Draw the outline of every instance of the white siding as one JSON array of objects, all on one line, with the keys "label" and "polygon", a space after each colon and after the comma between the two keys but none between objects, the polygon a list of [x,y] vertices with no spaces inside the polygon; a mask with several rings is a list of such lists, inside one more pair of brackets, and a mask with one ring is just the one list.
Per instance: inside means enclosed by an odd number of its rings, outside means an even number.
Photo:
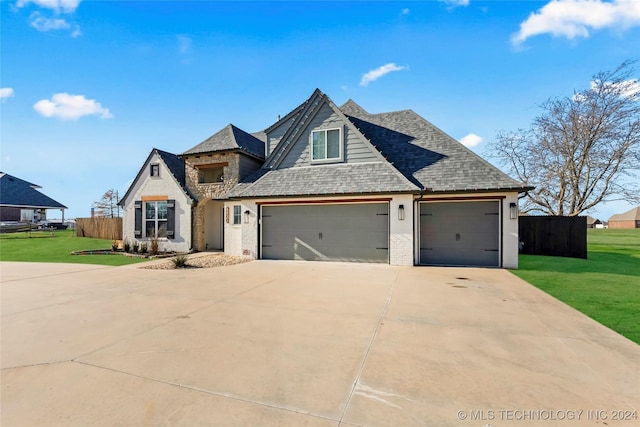
[{"label": "white siding", "polygon": [[[135,214],[134,202],[141,200],[143,196],[165,196],[175,200],[175,239],[159,239],[160,250],[183,252],[188,252],[192,248],[191,223],[192,219],[191,208],[191,202],[163,162],[157,155],[153,155],[145,166],[139,178],[133,185],[124,205],[123,212],[123,238],[132,241],[147,242],[148,238],[134,238]],[[160,177],[150,177],[149,166],[152,162],[160,165]]]}]

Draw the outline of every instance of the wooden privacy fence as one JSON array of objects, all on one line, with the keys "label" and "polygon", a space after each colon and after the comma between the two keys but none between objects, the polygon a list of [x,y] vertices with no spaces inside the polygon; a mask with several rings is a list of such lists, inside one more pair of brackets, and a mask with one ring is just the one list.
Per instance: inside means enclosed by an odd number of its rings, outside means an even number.
[{"label": "wooden privacy fence", "polygon": [[93,218],[76,218],[76,235],[80,237],[88,237],[115,240],[122,240],[122,218],[109,218],[95,217]]},{"label": "wooden privacy fence", "polygon": [[519,239],[521,243],[521,254],[557,256],[587,259],[587,242],[586,217],[582,216],[575,217],[555,216],[519,216]]}]

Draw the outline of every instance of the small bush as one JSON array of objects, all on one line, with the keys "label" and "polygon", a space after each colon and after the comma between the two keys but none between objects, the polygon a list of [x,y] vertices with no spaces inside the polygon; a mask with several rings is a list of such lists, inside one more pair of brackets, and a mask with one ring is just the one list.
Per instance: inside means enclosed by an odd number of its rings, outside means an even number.
[{"label": "small bush", "polygon": [[123,248],[126,253],[130,253],[131,249],[131,245],[128,239],[125,238],[124,242],[123,240]]},{"label": "small bush", "polygon": [[141,243],[139,250],[140,253],[144,254],[148,252],[148,245],[145,243]]},{"label": "small bush", "polygon": [[134,240],[132,247],[133,253],[138,253],[139,251],[139,244],[138,242]]},{"label": "small bush", "polygon": [[171,259],[171,260],[175,268],[183,268],[187,266],[187,262],[188,258],[186,254],[180,254]]},{"label": "small bush", "polygon": [[159,243],[158,238],[155,234],[154,237],[150,239],[149,253],[152,255],[157,255],[159,252]]}]

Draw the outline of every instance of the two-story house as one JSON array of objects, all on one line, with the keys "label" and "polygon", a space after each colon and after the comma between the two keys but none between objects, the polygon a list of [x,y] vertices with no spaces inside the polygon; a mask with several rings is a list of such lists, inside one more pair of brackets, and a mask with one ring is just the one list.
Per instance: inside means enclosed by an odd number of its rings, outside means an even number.
[{"label": "two-story house", "polygon": [[308,99],[262,132],[249,134],[231,125],[177,157],[154,149],[121,203],[125,208],[124,237],[143,240],[154,233],[162,236],[165,247],[177,250],[221,250],[232,255],[247,255],[260,259],[288,259],[390,263],[396,265],[466,265],[517,268],[518,241],[517,196],[529,188],[509,177],[411,110],[371,115],[351,100],[339,107],[326,95],[317,89]]}]

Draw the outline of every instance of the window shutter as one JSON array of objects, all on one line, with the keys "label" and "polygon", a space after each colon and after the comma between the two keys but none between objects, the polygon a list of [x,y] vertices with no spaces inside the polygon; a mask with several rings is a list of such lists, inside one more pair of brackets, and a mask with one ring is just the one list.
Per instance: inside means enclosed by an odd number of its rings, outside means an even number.
[{"label": "window shutter", "polygon": [[137,238],[141,238],[142,236],[142,201],[136,201],[134,202],[135,214],[134,237]]},{"label": "window shutter", "polygon": [[175,200],[171,199],[167,201],[167,239],[175,239]]}]

